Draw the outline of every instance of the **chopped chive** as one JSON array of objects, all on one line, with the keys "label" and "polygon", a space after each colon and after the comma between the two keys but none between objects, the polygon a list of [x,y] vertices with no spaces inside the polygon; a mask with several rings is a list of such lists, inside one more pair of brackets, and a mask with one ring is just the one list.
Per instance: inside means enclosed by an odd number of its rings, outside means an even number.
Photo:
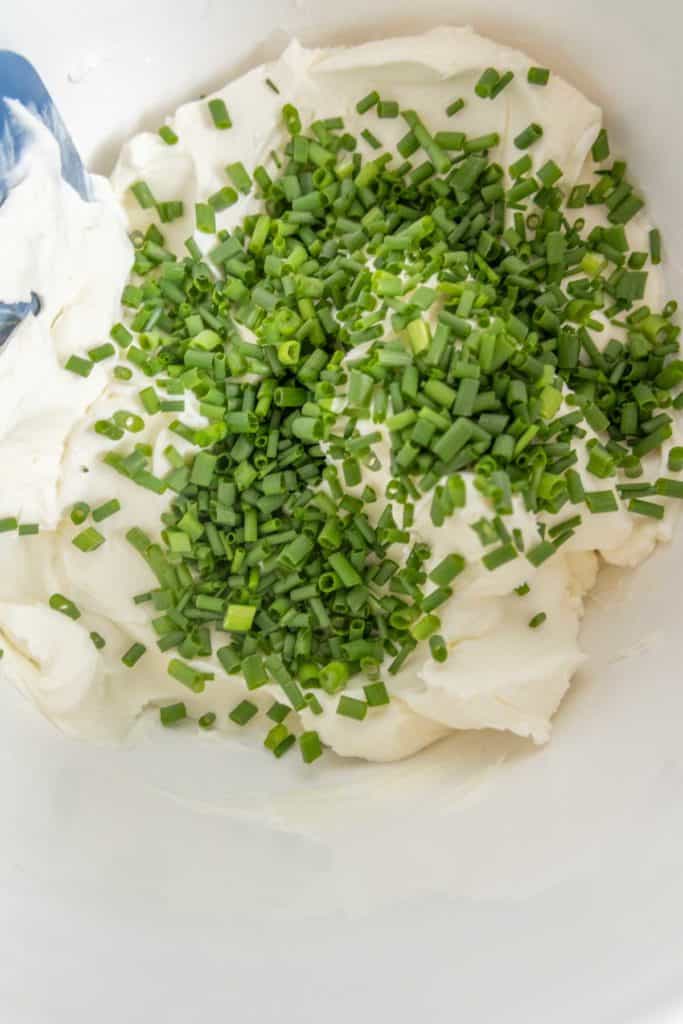
[{"label": "chopped chive", "polygon": [[429,578],[440,587],[446,587],[465,569],[465,560],[460,554],[449,554],[429,573]]},{"label": "chopped chive", "polygon": [[81,613],[75,604],[63,595],[55,592],[49,599],[49,607],[59,612],[74,620],[81,618]]},{"label": "chopped chive", "polygon": [[590,511],[595,514],[606,513],[619,510],[616,498],[613,491],[585,491],[585,500]]},{"label": "chopped chive", "polygon": [[550,75],[550,71],[546,68],[536,66],[532,66],[528,68],[527,77],[527,81],[531,84],[542,86],[547,85]]},{"label": "chopped chive", "polygon": [[91,641],[97,650],[101,650],[106,646],[106,642],[104,638],[96,631],[91,631],[89,635],[91,640]]},{"label": "chopped chive", "polygon": [[135,197],[139,205],[143,209],[151,209],[156,205],[156,201],[152,192],[148,184],[144,181],[138,181],[129,187]]},{"label": "chopped chive", "polygon": [[18,530],[19,536],[23,536],[36,535],[40,532],[40,528],[38,523],[24,523],[19,525]]},{"label": "chopped chive", "polygon": [[446,110],[446,115],[449,117],[453,116],[465,107],[465,100],[462,98],[457,98],[449,104]]},{"label": "chopped chive", "polygon": [[489,67],[483,71],[475,85],[475,93],[481,98],[491,98],[495,88],[500,79],[499,73],[493,68]]},{"label": "chopped chive", "polygon": [[377,91],[373,90],[356,103],[356,109],[359,114],[364,114],[379,103],[380,99],[379,93]]},{"label": "chopped chive", "polygon": [[513,544],[509,543],[501,546],[486,554],[482,559],[484,566],[491,571],[515,559],[518,554],[517,550]]},{"label": "chopped chive", "polygon": [[277,94],[281,93],[278,87],[270,78],[266,78],[265,83],[268,87],[272,91]]},{"label": "chopped chive", "polygon": [[258,712],[257,706],[248,700],[243,700],[230,712],[228,717],[236,724],[240,726],[246,725]]},{"label": "chopped chive", "polygon": [[660,478],[656,481],[655,488],[655,493],[661,496],[678,499],[683,499],[683,481],[676,480],[665,478]]},{"label": "chopped chive", "polygon": [[343,695],[340,699],[337,706],[337,714],[346,717],[361,721],[366,717],[368,706],[367,702]]},{"label": "chopped chive", "polygon": [[123,664],[130,668],[134,667],[146,651],[146,647],[143,644],[136,642],[125,652],[121,659]]},{"label": "chopped chive", "polygon": [[365,141],[375,150],[381,148],[382,144],[380,140],[368,129],[363,129],[360,134]]},{"label": "chopped chive", "polygon": [[380,100],[377,106],[377,113],[380,118],[396,118],[399,114],[399,106],[398,102],[389,100]]},{"label": "chopped chive", "polygon": [[251,179],[242,162],[238,161],[228,165],[226,168],[226,172],[236,189],[243,194],[247,194],[251,188]]},{"label": "chopped chive", "polygon": [[187,712],[186,705],[182,702],[178,702],[173,704],[164,706],[159,708],[160,718],[161,725],[168,727],[173,725],[187,717]]},{"label": "chopped chive", "polygon": [[195,219],[197,230],[204,233],[214,234],[216,230],[215,216],[214,209],[211,205],[204,203],[199,203],[195,205]]},{"label": "chopped chive", "polygon": [[508,70],[498,79],[491,92],[491,99],[495,99],[510,83],[514,77],[514,72]]},{"label": "chopped chive", "polygon": [[448,649],[444,638],[438,634],[433,634],[429,640],[430,652],[433,660],[439,663],[444,663],[448,658]]},{"label": "chopped chive", "polygon": [[292,709],[289,706],[276,701],[269,709],[266,714],[271,720],[277,723],[283,722]]},{"label": "chopped chive", "polygon": [[[471,496],[463,472],[491,506],[491,518],[476,523],[485,568],[493,570],[520,556],[540,567],[574,535],[583,501],[593,513],[680,498],[679,480],[645,481],[642,459],[670,444],[683,376],[673,304],[656,311],[645,307],[647,253],[631,251],[624,227],[643,207],[620,162],[598,169],[594,185],[575,186],[566,200],[561,167],[551,159],[531,159],[542,128],[531,124],[515,140],[525,150],[506,172],[490,157],[500,135],[431,130],[415,111],[401,111],[408,132],[394,146],[405,163],[399,168],[367,127],[359,137],[379,151],[369,153],[336,116],[314,121],[305,135],[297,108],[285,103],[281,113],[286,139],[267,167],[254,169],[261,211],[241,210],[217,236],[206,259],[194,237],[185,241],[186,257],[174,259],[162,227],[183,213],[177,201],[154,203],[161,225],[134,234],[134,277],[120,299],[131,315],[131,330],[117,324],[110,336],[145,382],[136,389],[146,415],[169,412],[169,428],[187,447],[165,446],[167,471],[156,477],[157,449],[125,440],[145,424],[139,415],[121,409],[93,425],[96,434],[119,444],[102,457],[107,466],[153,493],[173,495],[162,511],[158,543],[136,528],[125,534],[157,578],[157,586],[134,600],[148,603],[159,650],[169,652],[169,675],[196,693],[210,677],[192,662],[212,657],[214,638],[225,630],[228,641],[215,652],[223,672],[241,676],[248,690],[278,685],[266,746],[279,759],[298,741],[282,719],[288,708],[324,715],[322,694],[336,695],[340,713],[359,719],[389,699],[382,672],[394,676],[421,645],[438,665],[449,657],[440,617],[466,567],[462,555],[436,556],[414,534],[424,508],[436,529],[447,528]],[[225,168],[229,183],[199,206],[197,225],[215,234],[217,215],[251,190],[251,172],[237,161]],[[487,67],[476,82],[481,96],[493,99],[511,83],[513,73]],[[516,502],[523,502],[540,527],[536,542],[507,525]],[[394,118],[398,105],[369,92],[357,108]],[[608,226],[593,228],[568,209],[603,204]],[[582,476],[615,483],[614,490],[584,492]],[[526,69],[531,84],[547,85],[547,69]],[[588,467],[577,472],[581,439],[587,444]],[[671,478],[683,470],[675,448],[669,457]],[[650,260],[661,258],[661,241],[650,237]],[[386,494],[371,474],[389,471]],[[110,357],[113,349],[96,345],[88,355]],[[465,106],[457,99],[447,108],[450,117]],[[359,679],[363,700],[347,689]],[[611,339],[610,322],[622,333]]]},{"label": "chopped chive", "polygon": [[649,242],[650,258],[653,265],[657,265],[661,263],[662,259],[661,250],[661,234],[659,230],[655,228],[650,230],[649,235]]},{"label": "chopped chive", "polygon": [[18,520],[13,517],[7,517],[0,520],[0,533],[10,532],[17,530],[18,526]]},{"label": "chopped chive", "polygon": [[73,545],[85,553],[96,550],[106,541],[103,535],[93,527],[88,527],[80,533],[75,536],[72,540]]},{"label": "chopped chive", "polygon": [[102,361],[114,355],[116,351],[114,347],[111,343],[105,343],[88,350],[88,355],[91,361],[95,363]]},{"label": "chopped chive", "polygon": [[75,374],[84,378],[89,377],[94,365],[92,361],[83,358],[75,355],[71,355],[65,364],[65,369]]},{"label": "chopped chive", "polygon": [[75,503],[70,512],[70,518],[74,525],[80,525],[85,522],[85,521],[90,514],[90,506],[85,502],[80,501]]},{"label": "chopped chive", "polygon": [[303,732],[299,738],[299,746],[304,763],[310,764],[322,755],[322,744],[319,735],[315,730]]},{"label": "chopped chive", "polygon": [[520,149],[527,149],[542,137],[543,133],[542,126],[536,123],[532,123],[516,136],[513,141],[516,147]]},{"label": "chopped chive", "polygon": [[229,604],[225,614],[223,628],[230,632],[248,632],[252,625],[256,611],[256,607],[247,605]]},{"label": "chopped chive", "polygon": [[127,347],[133,339],[133,336],[122,323],[117,323],[110,329],[110,337],[122,347]]},{"label": "chopped chive", "polygon": [[[234,205],[238,200],[238,193],[233,187],[225,186],[209,197],[208,204],[209,208],[213,211],[220,212]],[[206,204],[198,204],[203,206]]]},{"label": "chopped chive", "polygon": [[92,514],[93,520],[96,522],[100,522],[108,518],[113,515],[121,509],[121,505],[118,499],[114,498],[93,509]]},{"label": "chopped chive", "polygon": [[169,663],[167,669],[169,675],[177,681],[190,689],[194,692],[199,693],[204,691],[207,678],[213,678],[210,674],[200,672],[179,659],[172,659]]},{"label": "chopped chive", "polygon": [[158,134],[167,145],[175,145],[178,141],[178,136],[169,125],[163,125],[158,130]]},{"label": "chopped chive", "polygon": [[527,552],[526,557],[533,566],[538,567],[549,558],[553,556],[556,550],[554,545],[547,541],[543,540]]},{"label": "chopped chive", "polygon": [[638,498],[634,498],[629,501],[628,508],[632,513],[660,520],[664,518],[664,507],[658,503],[646,501]]},{"label": "chopped chive", "polygon": [[390,697],[385,685],[382,681],[378,681],[364,686],[363,689],[368,707],[376,707],[388,705],[390,702]]},{"label": "chopped chive", "polygon": [[607,159],[610,153],[607,131],[601,128],[592,147],[591,151],[594,162],[598,163]]},{"label": "chopped chive", "polygon": [[544,612],[539,612],[530,619],[528,624],[529,628],[535,629],[542,625],[546,620],[548,615]]},{"label": "chopped chive", "polygon": [[228,129],[232,127],[232,122],[224,101],[220,98],[215,98],[208,101],[208,108],[214,125],[217,129],[222,130]]}]

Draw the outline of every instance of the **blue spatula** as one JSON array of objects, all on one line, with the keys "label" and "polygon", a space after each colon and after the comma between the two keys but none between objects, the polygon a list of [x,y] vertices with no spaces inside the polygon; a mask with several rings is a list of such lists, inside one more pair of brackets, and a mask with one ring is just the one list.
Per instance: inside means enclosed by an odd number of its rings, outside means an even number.
[{"label": "blue spatula", "polygon": [[[4,202],[10,189],[16,182],[16,169],[30,142],[30,135],[12,114],[6,99],[18,101],[32,113],[40,118],[56,139],[60,147],[62,176],[86,201],[91,198],[88,176],[72,140],[43,82],[29,61],[12,51],[0,51],[0,205]],[[37,313],[40,307],[39,297],[32,293],[23,302],[4,303],[0,294],[0,348],[14,328],[28,313]]]}]

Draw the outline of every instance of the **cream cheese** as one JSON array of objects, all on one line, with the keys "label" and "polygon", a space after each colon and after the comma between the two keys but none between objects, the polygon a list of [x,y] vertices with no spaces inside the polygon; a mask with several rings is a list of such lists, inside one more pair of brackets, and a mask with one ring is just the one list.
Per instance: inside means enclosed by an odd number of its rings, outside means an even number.
[{"label": "cream cheese", "polygon": [[[0,294],[4,300],[26,299],[32,290],[41,295],[41,313],[23,321],[0,352],[0,514],[42,524],[39,538],[0,535],[0,672],[31,695],[42,712],[68,731],[99,738],[122,735],[147,705],[185,699],[191,714],[212,708],[222,721],[244,690],[240,680],[227,678],[216,661],[206,662],[217,678],[202,696],[193,695],[166,674],[167,657],[158,653],[147,606],[134,604],[131,596],[155,585],[151,574],[124,536],[134,524],[157,536],[167,497],[158,497],[122,478],[100,460],[112,444],[93,432],[93,423],[121,408],[141,412],[137,393],[148,381],[136,372],[130,384],[116,380],[104,363],[85,381],[62,369],[67,357],[101,343],[120,314],[119,301],[133,255],[126,231],[146,228],[153,218],[130,196],[129,185],[146,179],[158,200],[183,200],[185,215],[164,228],[168,245],[181,254],[184,240],[194,232],[194,205],[226,184],[224,165],[240,159],[250,171],[284,141],[279,110],[285,102],[296,104],[305,122],[339,114],[355,135],[368,123],[355,112],[357,99],[374,88],[419,112],[434,131],[454,128],[444,109],[457,95],[468,97],[456,127],[474,135],[497,130],[502,138],[495,157],[505,167],[519,155],[512,138],[533,120],[542,123],[545,133],[533,152],[536,167],[553,158],[570,186],[589,170],[589,150],[601,123],[601,111],[554,73],[545,89],[526,83],[530,58],[463,29],[441,28],[421,36],[386,40],[348,49],[310,50],[293,41],[278,61],[254,69],[215,94],[226,102],[234,125],[230,131],[215,130],[205,101],[183,105],[169,121],[180,141],[170,148],[156,135],[140,134],[125,144],[109,184],[96,177],[94,202],[86,203],[60,178],[58,153],[49,133],[22,110],[15,115],[30,120],[35,141],[24,177],[0,209]],[[536,570],[523,558],[490,573],[481,564],[481,546],[471,524],[490,511],[467,473],[468,505],[441,528],[432,526],[428,497],[417,503],[414,536],[432,546],[430,568],[454,550],[469,562],[442,614],[442,631],[451,653],[447,662],[439,665],[422,649],[389,681],[394,699],[388,708],[371,709],[363,724],[336,715],[337,698],[320,694],[324,714],[300,713],[301,721],[341,755],[388,761],[407,756],[455,729],[505,729],[543,743],[550,736],[550,721],[583,657],[578,640],[584,597],[594,584],[599,556],[617,565],[637,565],[660,541],[670,539],[675,514],[669,502],[663,522],[642,521],[623,510],[595,517],[584,512],[584,523],[555,557]],[[94,506],[116,495],[123,511],[101,525],[108,542],[93,555],[74,548],[68,510],[77,499]],[[165,473],[164,447],[183,443],[167,430],[172,416],[156,415],[134,439],[153,445],[155,471]],[[487,66],[514,70],[515,79],[494,103],[476,98],[473,86]],[[76,623],[65,619],[46,606],[50,593],[66,593],[84,613]],[[537,521],[517,501],[508,528],[518,527],[529,545],[537,536]],[[218,228],[232,228],[254,202],[245,197],[217,217]],[[120,656],[135,639],[147,645],[147,653],[132,671],[121,665]],[[632,248],[646,249],[647,222],[641,214],[627,227]],[[647,299],[656,309],[664,296],[660,271],[650,270]],[[383,495],[388,477],[386,441],[382,468],[363,477]],[[381,136],[392,147],[404,132],[402,121],[382,121]],[[650,479],[662,472],[667,451],[645,464]],[[106,648],[96,652],[87,634],[94,628],[106,638]],[[528,629],[529,619],[540,610],[548,614],[542,630]],[[580,468],[586,469],[586,442],[576,442]],[[265,687],[257,699],[283,695],[274,687]],[[194,234],[203,249],[213,243],[209,235]],[[191,408],[183,419],[199,424],[199,413]],[[279,96],[266,87],[266,77],[278,83]],[[514,592],[524,582],[531,586],[525,597]]]}]

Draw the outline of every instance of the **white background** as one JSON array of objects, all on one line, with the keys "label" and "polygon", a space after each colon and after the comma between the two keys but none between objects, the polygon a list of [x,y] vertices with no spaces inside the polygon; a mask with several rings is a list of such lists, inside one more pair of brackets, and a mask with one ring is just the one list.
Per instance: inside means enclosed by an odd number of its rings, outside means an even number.
[{"label": "white background", "polygon": [[[102,750],[65,739],[13,692],[0,691],[0,1019],[8,1024],[178,1024],[205,1018],[249,1022],[373,1021],[480,1024],[629,1024],[683,1020],[683,715],[679,615],[683,536],[631,577],[608,574],[590,608],[583,638],[592,658],[557,718],[553,743],[541,751],[488,736],[473,736],[395,768],[327,768],[315,777],[183,732],[146,735],[129,751]],[[635,177],[647,188],[652,219],[664,228],[672,292],[683,295],[683,215],[680,202],[682,9],[674,0],[541,2],[318,1],[301,3],[156,0],[24,1],[4,5],[0,44],[26,54],[43,74],[84,156],[100,171],[107,171],[124,136],[143,127],[157,128],[164,114],[280,48],[292,33],[310,43],[345,42],[426,28],[445,21],[472,25],[551,64],[605,107],[613,148],[628,154]]]}]

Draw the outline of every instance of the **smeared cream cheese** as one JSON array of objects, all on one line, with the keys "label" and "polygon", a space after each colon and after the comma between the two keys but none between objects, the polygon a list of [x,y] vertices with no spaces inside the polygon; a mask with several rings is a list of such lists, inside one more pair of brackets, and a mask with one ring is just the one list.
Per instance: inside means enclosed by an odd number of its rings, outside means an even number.
[{"label": "smeared cream cheese", "polygon": [[[167,245],[181,255],[185,238],[194,233],[194,205],[226,184],[224,166],[240,159],[250,171],[284,143],[279,110],[288,101],[299,108],[304,122],[340,114],[355,135],[368,123],[354,110],[357,99],[373,88],[419,112],[434,131],[454,128],[444,109],[457,95],[468,97],[456,127],[473,135],[497,130],[502,138],[495,157],[505,167],[519,155],[511,140],[533,120],[545,129],[532,154],[536,168],[552,158],[563,170],[567,188],[590,172],[590,147],[601,124],[601,110],[553,73],[545,89],[527,84],[529,58],[464,29],[442,28],[421,36],[382,41],[348,49],[308,50],[293,42],[277,62],[256,68],[216,93],[229,108],[234,128],[217,132],[205,101],[183,105],[169,121],[180,141],[170,148],[157,135],[139,134],[124,146],[110,183],[94,178],[95,200],[87,204],[60,178],[57,148],[46,129],[20,109],[14,113],[30,122],[34,142],[24,176],[0,209],[0,295],[7,301],[26,299],[33,289],[41,298],[40,313],[23,321],[0,351],[0,515],[41,523],[39,537],[0,536],[0,673],[27,692],[44,714],[68,731],[94,737],[121,736],[147,706],[183,699],[192,715],[213,708],[221,722],[245,689],[211,658],[202,664],[217,675],[203,695],[194,695],[168,676],[145,605],[136,605],[131,597],[156,585],[150,571],[124,538],[134,524],[156,537],[168,496],[158,497],[116,474],[100,458],[112,445],[93,431],[93,423],[119,409],[141,412],[138,391],[149,382],[136,371],[130,383],[112,378],[111,362],[98,365],[86,381],[63,370],[65,359],[103,341],[120,313],[119,302],[132,257],[127,231],[147,228],[153,217],[139,208],[128,187],[140,178],[149,183],[158,201],[182,199],[185,215],[164,228]],[[371,709],[363,724],[336,715],[337,698],[320,693],[323,715],[301,712],[300,720],[340,754],[384,761],[405,757],[453,730],[492,728],[547,741],[551,719],[583,658],[578,639],[584,598],[595,582],[600,557],[616,565],[634,566],[671,535],[675,512],[668,501],[662,522],[639,519],[625,511],[585,516],[569,543],[537,570],[523,557],[489,573],[481,564],[482,548],[471,524],[491,511],[466,472],[467,506],[438,529],[431,522],[428,496],[417,502],[413,537],[431,545],[430,569],[453,550],[465,555],[467,567],[440,613],[450,658],[441,665],[420,648],[389,683],[393,700],[387,708]],[[107,543],[94,554],[83,554],[70,543],[76,531],[67,513],[76,500],[94,505],[118,496],[123,510],[100,526]],[[184,443],[168,430],[172,415],[156,415],[132,439],[152,445],[154,472],[165,473],[164,447]],[[515,78],[494,103],[476,98],[473,87],[484,67],[513,69]],[[537,538],[537,522],[517,498],[507,528],[519,528],[528,546]],[[369,483],[382,495],[389,478],[387,440],[375,448],[383,463],[375,473],[364,467],[360,490]],[[46,605],[55,591],[68,595],[83,613],[77,622],[66,620]],[[255,204],[243,196],[235,206],[217,215],[217,228],[232,228]],[[626,228],[632,249],[647,249],[647,220],[640,214]],[[650,269],[646,301],[657,309],[664,299],[660,268]],[[123,667],[119,658],[135,639],[147,645],[147,653],[133,669]],[[679,442],[677,429],[662,453],[645,461],[648,480],[663,473],[668,447]],[[384,120],[380,132],[388,148],[394,146],[406,128],[400,120]],[[251,698],[264,704],[283,694],[267,686]],[[188,398],[184,420],[196,426],[204,421]],[[540,610],[548,615],[542,630],[529,630],[528,621]],[[580,471],[586,472],[586,441],[575,441]],[[96,652],[88,631],[97,629],[108,643]],[[195,241],[206,251],[213,237],[195,233]],[[549,525],[566,517],[567,510],[546,519]],[[277,83],[279,96],[266,87],[266,77]],[[531,588],[525,597],[514,592],[524,582]],[[360,682],[347,692],[362,696]]]}]

